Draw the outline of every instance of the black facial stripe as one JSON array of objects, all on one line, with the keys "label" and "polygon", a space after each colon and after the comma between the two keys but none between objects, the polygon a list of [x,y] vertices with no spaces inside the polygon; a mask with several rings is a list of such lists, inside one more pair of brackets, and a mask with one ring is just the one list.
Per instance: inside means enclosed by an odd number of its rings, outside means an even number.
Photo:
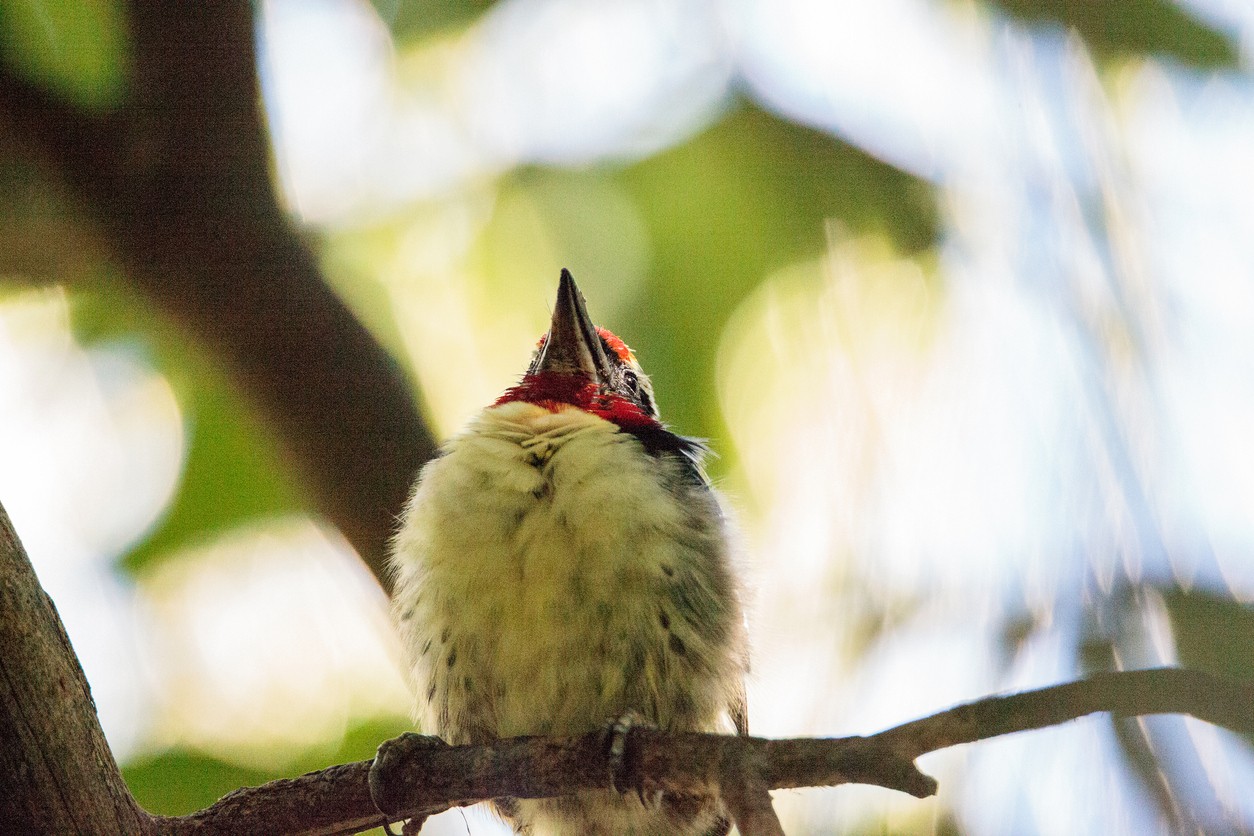
[{"label": "black facial stripe", "polygon": [[656,416],[657,414],[651,399],[648,393],[642,389],[637,389],[637,396],[641,406],[646,413]]}]

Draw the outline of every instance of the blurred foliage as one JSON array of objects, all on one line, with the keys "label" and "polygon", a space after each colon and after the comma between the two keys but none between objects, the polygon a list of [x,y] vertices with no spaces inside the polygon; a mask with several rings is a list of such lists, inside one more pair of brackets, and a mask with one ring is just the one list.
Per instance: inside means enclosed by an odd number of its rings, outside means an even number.
[{"label": "blurred foliage", "polygon": [[123,559],[123,567],[132,574],[227,529],[258,518],[293,511],[303,506],[290,469],[284,464],[276,441],[238,386],[187,334],[119,282],[89,288],[81,287],[72,297],[72,323],[79,340],[88,347],[113,341],[138,342],[156,369],[168,378],[178,397],[188,439],[181,481],[172,503],[155,529]]},{"label": "blurred foliage", "polygon": [[123,775],[136,799],[146,810],[159,815],[180,815],[202,809],[232,790],[246,786],[256,786],[281,776],[261,770],[244,768],[201,754],[186,750],[173,750],[133,760],[123,767]]},{"label": "blurred foliage", "polygon": [[772,271],[799,261],[817,258],[826,251],[825,224],[834,219],[857,232],[882,232],[903,252],[918,252],[935,242],[936,220],[930,186],[826,134],[784,120],[745,102],[693,140],[624,169],[619,177],[642,211],[652,251],[646,299],[623,326],[624,333],[641,334],[633,345],[646,359],[667,418],[687,433],[716,437],[722,435],[717,400],[707,389],[693,389],[694,381],[713,381],[717,335],[738,304]]},{"label": "blurred foliage", "polygon": [[959,836],[963,832],[958,822],[943,810],[936,809],[922,812],[915,816],[907,817],[895,816],[891,822],[874,822],[858,828],[842,831],[850,836],[914,836],[918,834],[928,834],[932,836]]},{"label": "blurred foliage", "polygon": [[[626,312],[640,305],[640,285],[649,269],[650,244],[643,220],[654,208],[637,202],[620,181],[617,170],[603,167],[574,171],[529,167],[505,177],[492,217],[476,247],[475,256],[489,276],[503,276],[520,273],[539,276],[547,297],[549,286],[556,287],[557,267],[570,268],[596,310],[592,315],[606,320],[606,324],[622,330],[622,336],[636,347],[640,336],[621,321],[609,322],[607,318],[614,311]],[[535,246],[540,238],[545,245]]]},{"label": "blurred foliage", "polygon": [[94,274],[99,268],[102,246],[89,225],[73,210],[74,202],[44,168],[23,156],[18,148],[8,146],[0,135],[0,194],[5,197],[0,203],[0,271],[4,284],[19,285],[36,283],[80,281]]},{"label": "blurred foliage", "polygon": [[1188,65],[1203,69],[1232,68],[1238,65],[1239,57],[1236,45],[1186,12],[1180,5],[1169,0],[989,0],[989,4],[1031,24],[1053,22],[1076,32],[1091,51],[1104,60],[1152,55],[1170,57]]},{"label": "blurred foliage", "polygon": [[1239,679],[1254,680],[1254,607],[1201,589],[1168,588],[1161,591],[1169,614],[1180,661],[1185,666]]},{"label": "blurred foliage", "polygon": [[6,0],[0,6],[0,58],[24,76],[54,92],[75,106],[89,111],[107,111],[120,104],[126,90],[129,50],[126,13],[120,0]]},{"label": "blurred foliage", "polygon": [[401,43],[410,43],[441,32],[462,27],[471,23],[493,6],[492,0],[370,0],[379,16],[389,27],[395,39]]},{"label": "blurred foliage", "polygon": [[248,768],[188,749],[174,749],[136,759],[124,766],[123,775],[137,800],[146,810],[158,815],[181,815],[207,807],[226,793],[241,787],[257,785],[334,765],[372,759],[380,742],[409,730],[410,724],[401,717],[362,723],[352,726],[338,744],[316,752],[306,753],[295,761],[270,770]]},{"label": "blurred foliage", "polygon": [[[1079,649],[1082,668],[1087,673],[1163,665],[1166,661],[1146,656],[1155,640],[1145,632],[1145,624],[1165,609],[1180,666],[1249,681],[1254,679],[1254,608],[1215,592],[1174,586],[1152,587],[1130,587],[1115,591],[1108,600],[1096,601],[1085,613],[1083,634]],[[1195,786],[1204,769],[1200,759],[1186,747],[1172,744],[1172,735],[1187,736],[1182,717],[1163,715],[1151,717],[1107,718],[1128,775],[1138,784],[1169,832],[1194,831],[1188,794],[1179,792],[1179,786]]]},{"label": "blurred foliage", "polygon": [[0,202],[0,249],[4,286],[18,287],[36,280],[70,282],[71,324],[80,343],[88,348],[118,342],[132,346],[171,382],[184,417],[187,446],[180,483],[174,499],[155,528],[122,559],[122,566],[132,573],[242,523],[304,507],[275,438],[229,374],[204,348],[108,268],[106,251],[92,223],[80,213],[50,172],[0,145],[0,192],[8,198]]}]

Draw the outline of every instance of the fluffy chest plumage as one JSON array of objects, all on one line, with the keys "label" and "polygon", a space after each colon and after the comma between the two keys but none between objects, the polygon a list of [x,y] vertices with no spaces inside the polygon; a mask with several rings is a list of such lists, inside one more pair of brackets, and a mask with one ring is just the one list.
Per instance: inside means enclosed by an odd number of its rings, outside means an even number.
[{"label": "fluffy chest plumage", "polygon": [[424,471],[396,546],[397,610],[412,658],[413,680],[426,705],[423,727],[455,743],[524,734],[578,733],[599,727],[627,710],[637,711],[665,728],[714,728],[744,667],[738,639],[738,604],[727,568],[722,517],[710,491],[685,481],[677,465],[648,454],[636,439],[601,419],[576,410],[553,412],[518,402],[491,409]]}]

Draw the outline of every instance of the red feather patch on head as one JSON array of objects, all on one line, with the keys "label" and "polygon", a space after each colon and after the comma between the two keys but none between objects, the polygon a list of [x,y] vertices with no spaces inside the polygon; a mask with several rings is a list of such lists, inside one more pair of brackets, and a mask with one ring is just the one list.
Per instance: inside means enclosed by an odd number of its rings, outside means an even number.
[{"label": "red feather patch on head", "polygon": [[542,373],[526,375],[519,384],[509,389],[495,402],[494,406],[520,401],[533,404],[556,413],[569,405],[611,422],[626,430],[662,426],[659,422],[631,400],[611,392],[605,392],[594,382],[581,375]]},{"label": "red feather patch on head", "polygon": [[618,337],[607,329],[598,326],[597,332],[607,345],[618,357],[623,363],[630,363],[634,359],[631,351],[627,345]]},{"label": "red feather patch on head", "polygon": [[[605,342],[609,349],[613,351],[622,362],[629,363],[634,360],[634,355],[622,339],[604,327],[597,327],[597,333]],[[545,333],[537,340],[536,349],[542,349],[546,343],[549,335]]]}]

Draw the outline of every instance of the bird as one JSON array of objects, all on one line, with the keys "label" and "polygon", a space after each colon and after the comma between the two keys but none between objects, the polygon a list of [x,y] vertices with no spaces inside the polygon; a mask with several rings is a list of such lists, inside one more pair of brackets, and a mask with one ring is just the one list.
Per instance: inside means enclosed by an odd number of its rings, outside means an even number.
[{"label": "bird", "polygon": [[[607,329],[594,326],[573,276],[563,269],[550,325],[522,378],[476,416],[420,471],[392,546],[393,606],[417,699],[417,727],[456,746],[526,735],[572,736],[606,728],[617,719],[630,718],[665,731],[748,733],[745,681],[749,665],[737,536],[725,505],[702,469],[706,443],[674,433],[660,419],[651,383],[628,345]],[[497,799],[492,804],[516,833],[539,836],[714,836],[730,829],[726,814],[717,798],[621,793],[609,787],[551,799]]]}]

